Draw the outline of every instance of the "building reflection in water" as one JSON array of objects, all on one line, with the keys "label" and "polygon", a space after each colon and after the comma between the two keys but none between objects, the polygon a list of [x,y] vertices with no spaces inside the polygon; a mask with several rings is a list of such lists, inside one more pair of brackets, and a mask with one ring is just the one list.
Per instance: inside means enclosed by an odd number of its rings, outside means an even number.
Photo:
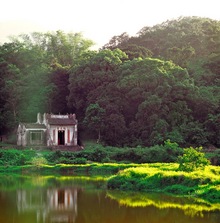
[{"label": "building reflection in water", "polygon": [[26,212],[36,212],[36,218],[37,222],[49,223],[64,222],[71,223],[75,222],[77,214],[77,195],[78,193],[77,188],[65,189],[49,189],[44,191],[42,190],[29,191],[27,190],[17,190],[17,206],[19,214]]}]

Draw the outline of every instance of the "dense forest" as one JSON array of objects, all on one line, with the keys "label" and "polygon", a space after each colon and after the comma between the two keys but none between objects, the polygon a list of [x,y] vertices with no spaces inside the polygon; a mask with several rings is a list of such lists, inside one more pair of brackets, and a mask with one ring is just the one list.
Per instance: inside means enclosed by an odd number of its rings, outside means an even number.
[{"label": "dense forest", "polygon": [[129,36],[126,32],[114,37],[99,50],[91,50],[94,44],[92,40],[85,39],[81,33],[65,33],[61,31],[44,33],[34,33],[11,38],[10,42],[0,45],[0,135],[14,132],[19,121],[28,122],[36,122],[36,116],[37,112],[60,113],[76,113],[79,123],[80,133],[94,138],[106,145],[119,146],[149,146],[163,143],[167,138],[182,145],[199,145],[220,147],[220,21],[197,17],[183,17],[150,27],[144,27],[134,36]]}]

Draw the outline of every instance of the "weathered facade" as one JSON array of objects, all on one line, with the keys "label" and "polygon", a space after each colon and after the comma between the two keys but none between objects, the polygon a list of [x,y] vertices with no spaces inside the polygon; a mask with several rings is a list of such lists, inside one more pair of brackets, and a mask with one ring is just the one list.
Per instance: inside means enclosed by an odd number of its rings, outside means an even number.
[{"label": "weathered facade", "polygon": [[52,146],[77,146],[77,120],[75,114],[59,115],[50,114],[46,114],[46,113],[42,115],[38,112],[37,119],[37,123],[20,123],[18,127],[17,134],[17,145],[22,146],[39,145],[51,147]]}]

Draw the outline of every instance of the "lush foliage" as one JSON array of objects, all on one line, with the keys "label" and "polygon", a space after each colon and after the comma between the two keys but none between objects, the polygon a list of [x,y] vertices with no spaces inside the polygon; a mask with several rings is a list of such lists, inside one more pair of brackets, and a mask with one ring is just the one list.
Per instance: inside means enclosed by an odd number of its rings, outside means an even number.
[{"label": "lush foliage", "polygon": [[213,202],[220,202],[220,191],[218,186],[220,181],[219,172],[220,171],[219,167],[215,167],[209,166],[204,169],[206,170],[198,171],[193,171],[189,173],[185,172],[176,171],[178,167],[178,164],[158,164],[145,164],[145,166],[135,167],[129,168],[119,172],[117,175],[113,176],[108,180],[107,185],[109,189],[116,189],[132,191],[161,191],[173,194],[184,195],[192,195],[203,198]]},{"label": "lush foliage", "polygon": [[219,185],[220,179],[220,167],[208,166],[203,170],[191,171],[193,172],[177,171],[179,164],[154,163],[156,164],[130,164],[108,163],[101,164],[99,163],[90,163],[86,164],[70,164],[44,165],[30,166],[30,165],[19,167],[4,167],[0,166],[0,173],[16,173],[31,174],[35,173],[47,175],[56,174],[66,174],[70,175],[77,174],[86,174],[103,175],[108,176],[106,188],[111,189],[119,189],[124,191],[161,192],[185,196],[191,196],[201,198],[214,203],[220,203],[220,197]]},{"label": "lush foliage", "polygon": [[[220,179],[219,175],[220,171],[219,167],[211,166],[204,166],[209,163],[198,147],[197,151],[192,148],[185,149],[182,162],[183,167],[181,172],[179,163],[157,163],[161,160],[172,162],[169,160],[176,161],[182,150],[176,143],[167,141],[162,145],[157,147],[145,148],[116,148],[112,147],[100,148],[100,145],[96,148],[86,149],[78,152],[56,151],[19,150],[0,150],[0,173],[21,173],[63,174],[106,174],[104,175],[117,174],[108,179],[107,185],[109,189],[115,189],[135,191],[161,191],[174,194],[183,195],[190,195],[197,196],[212,202],[219,202],[220,198],[219,185]],[[118,161],[124,161],[121,163],[112,162],[113,158]],[[152,163],[144,163],[144,161]],[[197,168],[202,166],[204,168]]]},{"label": "lush foliage", "polygon": [[[195,168],[208,164],[210,159],[212,165],[218,165],[220,151],[218,148],[214,151],[205,151],[203,153],[192,148],[186,149],[182,149],[177,143],[167,140],[162,144],[149,147],[143,147],[139,146],[131,148],[129,147],[122,148],[107,146],[103,146],[99,144],[95,143],[88,143],[85,149],[78,151],[62,151],[58,150],[56,151],[46,150],[24,149],[4,149],[0,150],[0,166],[18,166],[29,165],[31,164],[36,166],[42,164],[47,164],[51,165],[58,164],[85,164],[93,162],[104,163],[134,163],[138,164],[145,163],[153,163],[162,162],[166,163],[177,162],[181,163],[182,167],[187,168],[187,169],[192,167]],[[189,150],[192,153],[188,153]]]},{"label": "lush foliage", "polygon": [[220,47],[220,22],[206,18],[186,17],[165,22],[152,27],[145,27],[134,37],[130,37],[125,33],[113,37],[100,51],[91,51],[92,41],[84,39],[80,33],[72,33],[66,34],[61,31],[53,33],[34,33],[13,38],[11,42],[0,46],[0,135],[4,134],[16,127],[19,121],[28,122],[35,122],[37,112],[68,113],[76,113],[79,123],[80,140],[91,137],[107,146],[142,147],[153,147],[161,144],[168,139],[184,147],[192,145],[196,147],[201,146],[207,147],[211,145],[215,147],[220,147],[220,82],[219,77]]},{"label": "lush foliage", "polygon": [[37,166],[48,163],[49,164],[86,164],[87,162],[91,162],[108,163],[112,162],[133,163],[172,162],[176,162],[178,157],[178,156],[182,155],[183,151],[178,145],[177,143],[173,143],[169,141],[165,141],[163,145],[158,145],[151,147],[147,148],[147,147],[125,148],[110,147],[110,146],[105,147],[99,144],[94,143],[90,143],[84,150],[72,152],[70,151],[59,151],[61,150],[54,151],[46,150],[24,149],[21,150],[17,149],[8,149],[0,150],[0,165],[8,166],[11,165],[18,166],[27,165],[31,164]]},{"label": "lush foliage", "polygon": [[58,151],[45,154],[45,158],[47,159],[50,164],[58,163],[72,164],[77,163],[77,164],[89,162],[109,163],[113,162],[128,163],[143,163],[166,162],[176,162],[179,155],[182,155],[183,151],[179,146],[174,143],[169,142],[169,143],[165,142],[164,145],[158,145],[151,147],[147,147],[125,148],[109,147],[111,146],[104,147],[98,144],[93,144],[89,146],[85,149],[77,152]]},{"label": "lush foliage", "polygon": [[[188,70],[189,77],[181,75],[183,84],[179,83],[180,76],[175,80],[173,84],[158,84],[155,93],[152,94],[153,98],[149,97],[147,99],[149,110],[141,104],[143,101],[142,97],[143,89],[135,88],[127,95],[127,99],[132,102],[129,112],[133,107],[133,111],[143,109],[145,112],[144,123],[150,130],[143,128],[136,122],[133,128],[141,129],[141,132],[132,139],[138,138],[142,143],[151,144],[169,138],[178,143],[200,145],[212,144],[216,146],[220,145],[219,137],[220,133],[219,122],[219,104],[219,93],[220,89],[219,78],[220,41],[219,37],[220,33],[220,22],[206,18],[192,17],[185,17],[169,21],[150,27],[143,27],[135,37],[129,37],[125,32],[121,35],[113,37],[104,47],[104,49],[114,49],[119,48],[127,52],[132,51],[143,58],[140,48],[142,47],[151,52],[152,56],[164,60],[171,60],[176,64]],[[143,80],[142,84],[148,86],[151,82],[150,80],[145,83]],[[134,81],[137,80],[134,75],[138,69],[132,72]],[[133,45],[139,46],[134,51]],[[154,76],[152,85],[157,80]],[[150,91],[146,96],[151,96]],[[150,71],[145,69],[146,74]],[[136,112],[136,120],[138,115]]]},{"label": "lush foliage", "polygon": [[197,147],[195,148],[191,147],[189,148],[185,148],[184,151],[183,155],[178,157],[179,169],[181,171],[185,171],[189,172],[193,171],[197,169],[204,169],[205,167],[206,166],[210,164],[210,161],[206,158],[204,153],[202,151],[202,147]]},{"label": "lush foliage", "polygon": [[0,69],[0,119],[1,123],[0,128],[0,135],[11,130],[17,125],[19,121],[28,122],[32,122],[36,121],[36,114],[39,112],[43,113],[46,112],[69,112],[67,107],[66,98],[69,93],[68,87],[69,81],[69,68],[78,63],[78,59],[83,52],[87,52],[89,47],[93,45],[92,41],[84,39],[80,33],[72,33],[66,34],[61,31],[58,31],[53,33],[33,33],[30,35],[22,35],[12,38],[11,42],[0,46]]},{"label": "lush foliage", "polygon": [[43,165],[47,164],[47,162],[46,158],[45,158],[41,156],[37,156],[39,157],[35,157],[31,160],[31,164],[37,167],[39,167]]},{"label": "lush foliage", "polygon": [[0,153],[0,165],[3,166],[12,166],[10,165],[17,166],[21,166],[30,163],[33,157],[37,156],[37,152],[33,150],[24,150],[22,151],[14,149],[9,149],[11,150],[1,150]]}]

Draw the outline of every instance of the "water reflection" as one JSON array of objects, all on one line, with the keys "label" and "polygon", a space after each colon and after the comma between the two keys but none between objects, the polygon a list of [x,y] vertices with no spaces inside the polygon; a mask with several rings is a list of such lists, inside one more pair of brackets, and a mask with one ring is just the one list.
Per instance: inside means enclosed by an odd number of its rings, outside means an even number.
[{"label": "water reflection", "polygon": [[162,194],[136,193],[127,193],[119,191],[105,191],[105,182],[102,178],[82,177],[22,177],[0,176],[0,223],[114,223],[179,223],[219,223],[220,215],[220,204],[210,204],[207,202],[195,199],[180,198],[169,196]]},{"label": "water reflection", "polygon": [[157,193],[139,193],[116,191],[108,191],[107,196],[114,200],[116,200],[120,205],[124,205],[128,207],[148,207],[152,206],[162,210],[163,209],[178,209],[183,211],[185,216],[186,215],[187,215],[191,217],[198,216],[203,217],[204,213],[211,212],[220,211],[220,205],[219,203],[211,204],[208,202],[194,197],[188,198],[171,196],[163,194]]},{"label": "water reflection", "polygon": [[17,208],[19,214],[26,212],[36,212],[36,221],[45,223],[46,222],[66,222],[71,223],[75,222],[76,217],[77,213],[77,188],[65,189],[49,189],[45,191],[37,190],[39,191],[17,190]]}]

